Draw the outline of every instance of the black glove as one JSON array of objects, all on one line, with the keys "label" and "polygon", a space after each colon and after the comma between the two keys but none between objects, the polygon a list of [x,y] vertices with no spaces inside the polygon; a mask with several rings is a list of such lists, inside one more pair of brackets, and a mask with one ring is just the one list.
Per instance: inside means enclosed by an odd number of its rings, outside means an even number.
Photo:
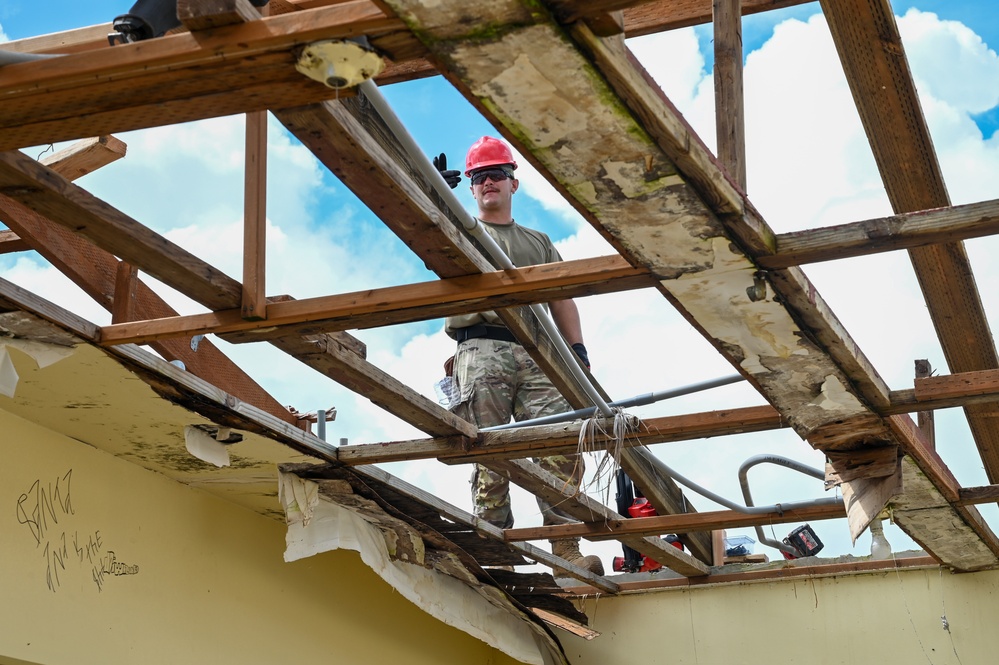
[{"label": "black glove", "polygon": [[447,167],[446,155],[442,153],[437,157],[433,157],[433,166],[439,171],[449,187],[453,189],[457,187],[461,179],[460,176],[461,172],[458,170],[448,170]]},{"label": "black glove", "polygon": [[573,350],[582,361],[587,370],[591,369],[590,363],[588,359],[588,354],[586,348],[583,343],[576,343],[571,345],[571,347]]}]

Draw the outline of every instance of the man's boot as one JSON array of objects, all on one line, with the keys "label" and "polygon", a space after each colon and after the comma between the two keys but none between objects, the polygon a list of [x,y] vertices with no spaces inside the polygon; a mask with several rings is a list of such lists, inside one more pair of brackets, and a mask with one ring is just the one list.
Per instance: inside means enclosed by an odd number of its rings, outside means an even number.
[{"label": "man's boot", "polygon": [[[554,555],[562,558],[576,566],[589,571],[597,575],[604,575],[604,570],[600,558],[594,555],[583,556],[579,550],[579,538],[551,540],[552,551]],[[554,567],[552,573],[555,578],[568,576],[568,572],[563,568]]]}]

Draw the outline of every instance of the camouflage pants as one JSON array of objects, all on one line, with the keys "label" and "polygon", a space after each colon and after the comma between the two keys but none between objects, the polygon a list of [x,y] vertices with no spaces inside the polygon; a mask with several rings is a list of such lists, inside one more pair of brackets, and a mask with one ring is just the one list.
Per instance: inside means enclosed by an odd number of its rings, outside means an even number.
[{"label": "camouflage pants", "polygon": [[[480,338],[467,340],[458,345],[454,367],[454,376],[460,391],[460,403],[453,409],[456,414],[483,428],[508,423],[511,417],[519,421],[570,411],[570,407],[521,345],[509,342]],[[514,520],[510,506],[509,480],[480,465],[475,465],[471,483],[474,514],[500,528],[512,528]],[[577,487],[583,474],[583,460],[578,455],[535,458],[535,462],[571,487]],[[544,525],[561,524],[577,521],[538,497]]]}]

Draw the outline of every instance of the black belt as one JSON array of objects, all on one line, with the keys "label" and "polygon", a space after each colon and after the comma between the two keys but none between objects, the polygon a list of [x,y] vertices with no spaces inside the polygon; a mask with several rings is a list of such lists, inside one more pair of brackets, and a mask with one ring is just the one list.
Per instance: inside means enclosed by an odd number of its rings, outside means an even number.
[{"label": "black belt", "polygon": [[491,326],[480,324],[470,326],[458,329],[455,331],[457,342],[460,343],[469,339],[483,338],[516,343],[518,342],[509,329],[501,326]]}]

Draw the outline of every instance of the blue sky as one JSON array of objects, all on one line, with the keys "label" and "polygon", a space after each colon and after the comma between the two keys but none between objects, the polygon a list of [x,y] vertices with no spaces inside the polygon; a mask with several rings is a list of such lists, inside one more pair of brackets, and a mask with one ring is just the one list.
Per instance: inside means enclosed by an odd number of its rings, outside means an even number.
[{"label": "blue sky", "polygon": [[[891,213],[819,7],[815,3],[747,18],[745,24],[748,194],[776,232],[827,226]],[[268,293],[306,297],[430,279],[423,265],[292,137],[271,121],[268,194]],[[120,135],[129,147],[127,157],[79,181],[82,186],[237,278],[241,275],[242,118],[234,117]],[[953,203],[999,199],[999,138],[994,137],[999,101],[999,24],[992,2],[918,0],[894,3],[904,43]],[[597,378],[615,400],[733,374],[733,370],[658,294],[645,291],[580,299],[584,333]],[[911,387],[913,359],[927,357],[942,374],[947,370],[905,254],[894,253],[805,267],[806,273],[893,390]],[[304,411],[337,406],[339,417],[330,427],[331,437],[357,443],[415,438],[419,433],[264,344],[225,349],[281,401]],[[714,146],[710,32],[699,27],[629,41],[629,45],[706,143]],[[451,163],[460,165],[468,145],[493,128],[440,76],[383,88],[383,92],[427,155],[446,152]],[[672,466],[721,495],[738,501],[737,466],[755,452],[785,455],[819,468],[823,458],[788,431],[657,446],[653,450]],[[454,344],[443,335],[440,320],[355,333],[368,344],[370,360],[428,397]],[[528,164],[517,172],[523,184],[514,203],[517,220],[550,233],[567,259],[612,253],[600,236],[574,213]],[[5,0],[0,5],[0,32],[14,39],[106,22],[131,7],[127,1]],[[0,271],[6,277],[100,324],[109,316],[36,256],[20,254],[0,256]],[[937,413],[939,452],[965,486],[987,484],[960,410]],[[389,470],[459,506],[469,508],[467,468],[428,463],[389,465]],[[760,397],[741,384],[636,410],[638,416],[658,416],[763,403]],[[761,468],[750,474],[757,504],[820,497],[822,484],[781,470]],[[990,238],[966,242],[991,326],[997,330],[998,242]],[[866,554],[864,537],[852,548],[841,524],[827,522],[815,525],[830,554]],[[518,493],[514,499],[519,527],[541,523],[532,499]],[[199,311],[198,307],[165,290],[164,295],[182,311]],[[893,546],[913,546],[892,526],[885,531]],[[605,563],[618,552],[611,544],[600,544]],[[473,206],[464,182],[456,192],[466,205]],[[982,510],[999,530],[993,505]],[[700,511],[713,508],[706,499],[693,499]]]}]

